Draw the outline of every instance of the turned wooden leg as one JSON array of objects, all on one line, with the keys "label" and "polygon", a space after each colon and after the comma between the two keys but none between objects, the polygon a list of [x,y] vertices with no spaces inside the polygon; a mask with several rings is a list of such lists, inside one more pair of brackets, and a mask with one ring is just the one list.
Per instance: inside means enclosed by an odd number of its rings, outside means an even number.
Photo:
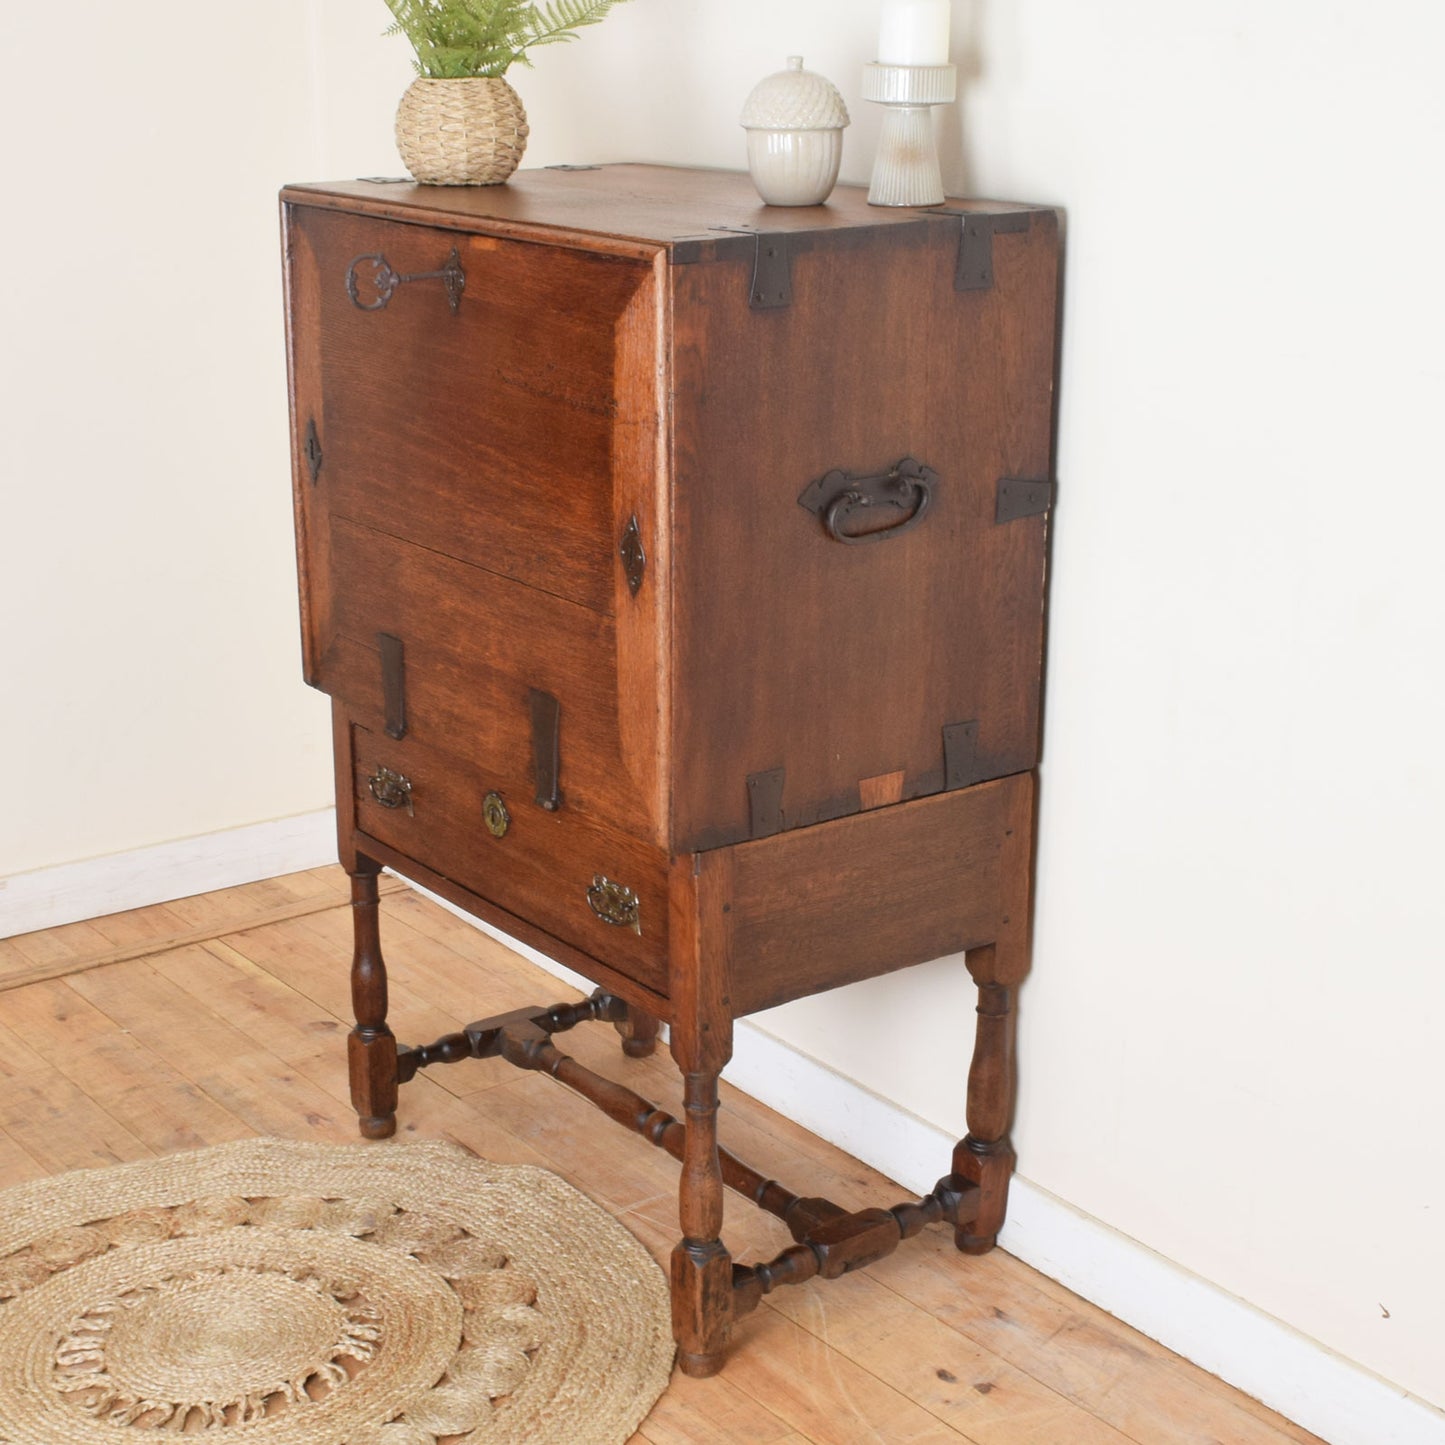
[{"label": "turned wooden leg", "polygon": [[968,1081],[967,1136],[954,1147],[953,1179],[975,1183],[981,1188],[977,1218],[955,1231],[956,1245],[967,1254],[982,1254],[993,1248],[1006,1213],[1008,1189],[1016,1158],[1009,1139],[1015,1092],[1015,1040],[1014,983],[1002,981],[999,949],[991,946],[970,951],[965,960],[979,991],[975,1047]]},{"label": "turned wooden leg", "polygon": [[360,1133],[367,1138],[382,1139],[395,1133],[398,1086],[396,1041],[386,1022],[388,1000],[386,972],[379,939],[378,863],[358,856],[351,879],[354,950],[351,974],[351,988],[355,1025],[347,1041],[351,1098],[358,1116]]},{"label": "turned wooden leg", "polygon": [[660,1025],[658,1019],[629,1003],[625,1019],[617,1021],[614,1026],[621,1037],[623,1052],[627,1057],[640,1058],[652,1055],[655,1051]]},{"label": "turned wooden leg", "polygon": [[721,1367],[732,1314],[732,1260],[720,1237],[723,1215],[723,1184],[717,1149],[717,1073],[707,1072],[684,1075],[685,1147],[680,1189],[680,1218],[683,1234],[671,1257],[672,1310],[674,1334],[678,1344],[678,1365],[684,1374],[698,1377],[711,1376]]},{"label": "turned wooden leg", "polygon": [[732,1021],[728,986],[730,862],[720,862],[716,854],[692,859],[678,860],[670,880],[674,959],[671,988],[674,1011],[670,1037],[671,1051],[683,1075],[685,1136],[680,1187],[680,1218],[682,1237],[672,1253],[670,1270],[673,1326],[681,1372],[698,1377],[713,1375],[721,1366],[733,1313],[732,1260],[721,1240],[724,1186],[718,1151],[718,1078],[731,1053]]}]

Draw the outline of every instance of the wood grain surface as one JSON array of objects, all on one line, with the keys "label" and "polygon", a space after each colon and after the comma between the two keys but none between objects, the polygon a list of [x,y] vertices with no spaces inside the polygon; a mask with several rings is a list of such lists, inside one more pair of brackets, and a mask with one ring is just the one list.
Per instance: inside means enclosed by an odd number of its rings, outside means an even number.
[{"label": "wood grain surface", "polygon": [[[359,829],[517,915],[544,920],[552,934],[649,986],[662,987],[667,976],[669,921],[667,856],[653,846],[567,806],[550,813],[535,804],[526,759],[501,751],[498,763],[454,759],[407,739],[397,742],[358,726],[353,732],[352,786]],[[598,875],[632,889],[638,899],[640,932],[602,921],[588,903],[588,889]],[[373,795],[369,783],[381,766],[400,772],[412,784],[411,809],[382,807]],[[483,823],[483,799],[495,790],[511,818],[503,837],[494,837]]]}]

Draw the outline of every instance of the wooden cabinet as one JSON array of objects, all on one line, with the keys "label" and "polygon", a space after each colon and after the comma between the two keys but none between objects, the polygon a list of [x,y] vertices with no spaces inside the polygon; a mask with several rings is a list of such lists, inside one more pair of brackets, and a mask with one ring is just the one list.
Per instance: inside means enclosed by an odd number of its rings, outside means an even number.
[{"label": "wooden cabinet", "polygon": [[[611,1019],[633,1053],[647,1050],[663,1019],[689,1092],[688,1123],[648,1134],[683,1159],[682,1238],[673,1262],[676,1323],[685,1370],[716,1369],[729,1320],[785,1279],[854,1268],[932,1218],[951,1220],[965,1249],[989,1248],[1001,1223],[1007,1186],[1013,989],[1025,971],[1051,457],[1059,226],[1048,208],[965,202],[927,210],[878,210],[844,187],[826,208],[762,208],[744,176],[640,166],[522,172],[506,187],[451,189],[365,182],[292,187],[283,192],[296,498],[306,679],[334,697],[341,855],[356,883],[352,1087],[365,1134],[393,1130],[398,1086],[422,1067],[489,1052],[557,1072],[552,1036],[584,1017]],[[772,1267],[733,1266],[718,1238],[721,1183],[748,1188],[747,1167],[716,1150],[716,1084],[737,1015],[955,951],[964,951],[982,994],[966,1138],[935,1193],[899,1210],[852,1215],[781,1191],[760,1201],[787,1219],[802,1248]],[[385,864],[556,956],[601,985],[591,1005],[481,1022],[453,1039],[399,1048],[387,1028],[374,875]],[[618,1088],[569,1063],[569,1082],[623,1118]]]}]

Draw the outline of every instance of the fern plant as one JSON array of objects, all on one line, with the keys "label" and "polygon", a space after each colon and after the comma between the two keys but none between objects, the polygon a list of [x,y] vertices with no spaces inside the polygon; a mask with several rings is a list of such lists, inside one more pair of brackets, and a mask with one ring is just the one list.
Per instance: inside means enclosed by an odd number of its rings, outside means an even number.
[{"label": "fern plant", "polygon": [[533,47],[575,39],[580,28],[599,23],[619,0],[493,0],[385,0],[396,22],[385,33],[404,34],[416,52],[415,67],[421,76],[433,79],[503,75],[513,63],[532,64],[526,52]]}]

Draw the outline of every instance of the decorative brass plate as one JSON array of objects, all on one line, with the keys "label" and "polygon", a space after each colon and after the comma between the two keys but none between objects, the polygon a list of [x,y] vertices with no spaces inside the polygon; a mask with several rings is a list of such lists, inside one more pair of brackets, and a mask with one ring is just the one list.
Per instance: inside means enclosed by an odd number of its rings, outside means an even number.
[{"label": "decorative brass plate", "polygon": [[587,900],[595,915],[609,925],[631,928],[634,933],[641,935],[640,910],[640,900],[631,888],[612,881],[601,875],[596,875],[587,891]]},{"label": "decorative brass plate", "polygon": [[371,794],[381,806],[391,809],[405,807],[410,817],[414,815],[412,796],[412,783],[407,777],[387,767],[379,765],[368,783]]},{"label": "decorative brass plate", "polygon": [[482,806],[483,818],[488,831],[494,837],[501,840],[506,834],[510,824],[510,815],[501,796],[496,791],[491,791],[484,797]]}]

